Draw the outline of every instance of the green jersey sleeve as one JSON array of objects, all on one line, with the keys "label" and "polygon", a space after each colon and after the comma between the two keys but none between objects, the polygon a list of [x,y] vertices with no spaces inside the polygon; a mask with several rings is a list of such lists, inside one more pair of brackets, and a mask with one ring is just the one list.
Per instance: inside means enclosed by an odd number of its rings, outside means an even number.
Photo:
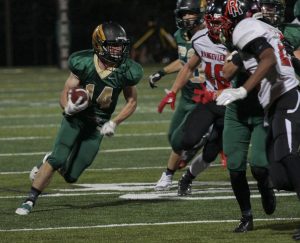
[{"label": "green jersey sleeve", "polygon": [[284,30],[283,31],[284,37],[292,44],[295,49],[299,49],[300,47],[300,25],[287,23],[283,27]]},{"label": "green jersey sleeve", "polygon": [[87,69],[92,65],[93,55],[93,51],[91,50],[85,50],[83,51],[76,52],[72,54],[71,54],[68,60],[68,63],[70,71],[78,77],[81,80],[85,78],[83,76],[87,73]]},{"label": "green jersey sleeve", "polygon": [[136,62],[131,59],[127,59],[127,61],[122,66],[124,67],[121,67],[121,72],[124,72],[125,86],[133,86],[138,84],[142,78],[144,73],[142,66]]}]

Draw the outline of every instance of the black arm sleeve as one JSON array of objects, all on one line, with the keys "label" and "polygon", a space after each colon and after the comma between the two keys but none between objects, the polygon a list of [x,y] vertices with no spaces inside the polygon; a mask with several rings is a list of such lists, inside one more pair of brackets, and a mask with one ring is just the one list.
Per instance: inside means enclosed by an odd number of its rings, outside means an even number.
[{"label": "black arm sleeve", "polygon": [[291,60],[292,60],[292,64],[294,68],[295,72],[299,77],[300,75],[300,60],[298,58],[294,57],[292,57]]},{"label": "black arm sleeve", "polygon": [[243,62],[239,54],[240,53],[237,53],[232,56],[232,60],[231,60],[233,64],[241,68],[242,66],[243,68]]},{"label": "black arm sleeve", "polygon": [[253,55],[257,58],[258,58],[261,53],[265,50],[269,48],[274,48],[267,42],[266,38],[262,37],[259,37],[251,41],[244,47],[242,51],[246,52]]}]

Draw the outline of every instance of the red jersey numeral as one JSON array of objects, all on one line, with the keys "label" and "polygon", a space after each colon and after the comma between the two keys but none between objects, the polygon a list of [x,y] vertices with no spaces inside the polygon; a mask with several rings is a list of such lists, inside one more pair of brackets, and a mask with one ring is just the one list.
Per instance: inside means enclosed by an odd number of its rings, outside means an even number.
[{"label": "red jersey numeral", "polygon": [[289,58],[286,54],[286,51],[284,45],[280,42],[278,45],[279,54],[281,62],[281,65],[284,66],[292,66],[291,63],[291,62]]},{"label": "red jersey numeral", "polygon": [[223,89],[229,87],[229,83],[222,75],[222,71],[223,65],[221,64],[215,64],[212,69],[212,64],[208,62],[207,61],[204,72],[207,78],[215,88],[219,89]]}]

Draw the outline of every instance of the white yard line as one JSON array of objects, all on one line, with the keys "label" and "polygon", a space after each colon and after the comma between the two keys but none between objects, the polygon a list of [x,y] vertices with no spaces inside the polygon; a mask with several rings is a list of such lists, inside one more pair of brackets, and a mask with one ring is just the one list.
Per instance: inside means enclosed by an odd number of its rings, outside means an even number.
[{"label": "white yard line", "polygon": [[[0,127],[2,129],[10,129],[27,128],[36,128],[53,127],[59,127],[60,125],[60,123],[56,123],[54,124],[38,124],[32,125],[34,124],[22,125],[4,125]],[[126,121],[121,124],[122,126],[127,125],[131,125],[148,124],[166,124],[170,123],[170,120],[149,120],[145,121]]]},{"label": "white yard line", "polygon": [[[123,167],[109,168],[102,168],[86,169],[86,171],[92,171],[90,172],[101,171],[110,171],[127,170],[141,170],[158,169],[164,169],[167,167],[165,166],[149,166],[145,167],[129,167],[121,168]],[[10,171],[8,172],[0,172],[0,175],[9,175],[26,174],[30,172],[31,171]],[[213,164],[209,167],[219,167],[222,165],[220,164],[214,163],[216,164]]]},{"label": "white yard line", "polygon": [[[22,137],[0,137],[0,141],[10,141],[27,140],[38,140],[47,139],[51,139],[54,137],[48,136],[26,136]],[[155,133],[131,133],[117,134],[113,136],[116,137],[136,137],[143,136],[147,137],[154,136],[165,136],[168,134],[165,132],[159,132]]]},{"label": "white yard line", "polygon": [[[112,153],[127,152],[131,152],[146,151],[165,150],[169,150],[172,148],[168,147],[144,147],[140,148],[130,148],[120,149],[116,149],[100,150],[100,153]],[[0,154],[0,157],[4,157],[21,156],[26,156],[39,155],[43,155],[47,153],[47,152],[43,151],[45,152],[37,152],[19,153],[4,153]]]},{"label": "white yard line", "polygon": [[4,137],[0,138],[0,141],[12,141],[27,140],[44,140],[52,138],[51,136],[29,136],[27,137]]},{"label": "white yard line", "polygon": [[[239,222],[239,220],[232,219],[230,220],[209,220],[187,221],[169,222],[147,223],[143,223],[121,224],[114,224],[100,225],[78,226],[51,227],[37,228],[26,228],[4,229],[0,229],[0,232],[10,232],[31,231],[41,231],[62,230],[87,229],[98,228],[111,228],[130,227],[151,226],[175,225],[190,224],[207,224],[228,223],[232,223]],[[255,222],[265,222],[286,221],[299,221],[300,219],[300,218],[261,218],[257,219],[254,219]]]},{"label": "white yard line", "polygon": [[[56,114],[56,112],[52,114],[26,114],[8,115],[0,115],[0,119],[20,119],[37,118],[43,118],[47,117],[51,118],[62,118],[61,113],[57,112]],[[150,108],[144,107],[146,108],[137,109],[134,114],[138,114],[153,113],[158,114],[156,108]],[[164,110],[164,113],[173,113],[173,111],[171,110]],[[116,112],[118,112],[117,110]]]}]

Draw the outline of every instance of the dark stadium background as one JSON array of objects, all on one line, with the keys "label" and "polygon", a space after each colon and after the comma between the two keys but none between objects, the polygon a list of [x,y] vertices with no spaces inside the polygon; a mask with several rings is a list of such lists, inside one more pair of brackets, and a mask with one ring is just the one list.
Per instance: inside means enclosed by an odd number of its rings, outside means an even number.
[{"label": "dark stadium background", "polygon": [[[31,66],[35,65],[52,66],[58,66],[57,27],[57,0],[0,0],[0,66]],[[148,29],[148,25],[150,21],[155,21],[159,27],[163,27],[168,32],[173,34],[176,29],[174,18],[174,11],[176,4],[176,0],[69,0],[70,40],[70,53],[83,49],[91,48],[91,34],[96,25],[104,21],[113,20],[119,22],[127,31],[127,33],[133,43],[139,39]],[[145,44],[148,56],[152,54],[152,58],[145,59],[144,62],[158,62],[171,60],[176,58],[176,51],[170,47],[163,48],[158,34],[154,34]],[[295,0],[288,0],[287,5],[286,18],[288,22],[293,20],[292,8]],[[10,37],[7,39],[7,19],[10,23],[9,27]],[[7,59],[8,51],[11,53],[10,62]]]}]

